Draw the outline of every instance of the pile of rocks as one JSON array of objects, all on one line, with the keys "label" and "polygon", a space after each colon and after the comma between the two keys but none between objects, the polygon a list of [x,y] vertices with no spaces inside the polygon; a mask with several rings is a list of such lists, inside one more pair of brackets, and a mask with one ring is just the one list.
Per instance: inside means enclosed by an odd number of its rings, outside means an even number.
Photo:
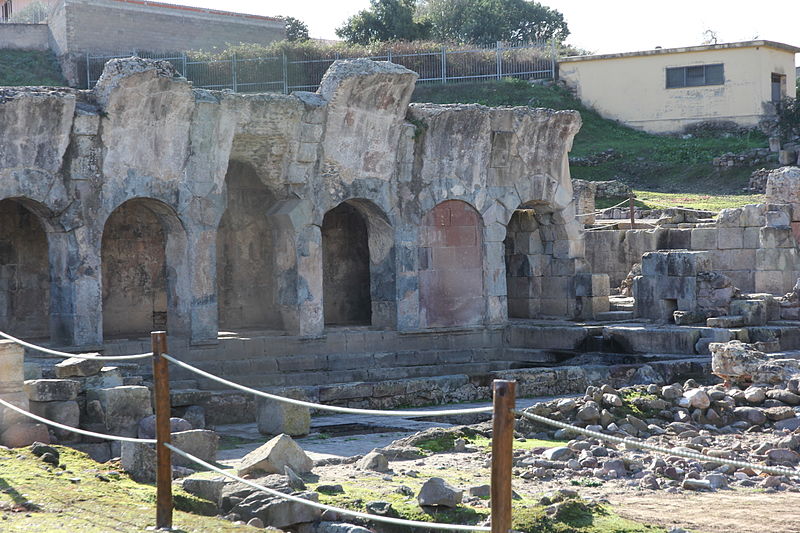
[{"label": "pile of rocks", "polygon": [[570,165],[577,166],[592,167],[613,160],[618,159],[623,157],[621,153],[612,148],[584,157],[573,157],[569,158]]},{"label": "pile of rocks", "polygon": [[[618,390],[609,386],[589,387],[582,398],[560,400],[533,406],[531,412],[611,435],[641,438],[652,444],[722,458],[795,468],[800,462],[800,397],[797,380],[789,382],[786,388],[755,385],[745,388],[726,388],[722,385],[700,386],[692,379],[683,384],[640,386]],[[648,489],[689,490],[713,490],[735,485],[750,487],[756,486],[771,490],[785,489],[800,491],[800,479],[781,476],[766,476],[748,468],[738,468],[719,464],[713,460],[701,461],[623,448],[591,438],[578,437],[562,447],[515,452],[516,473],[524,478],[563,478],[592,477],[602,479],[624,479],[631,485]],[[568,438],[575,434],[564,430],[553,431],[525,420],[516,427],[530,438]]]},{"label": "pile of rocks", "polygon": [[712,158],[712,164],[716,167],[744,167],[753,166],[770,162],[777,162],[779,156],[774,153],[768,148],[755,148],[735,154],[731,152],[726,153],[718,157]]}]

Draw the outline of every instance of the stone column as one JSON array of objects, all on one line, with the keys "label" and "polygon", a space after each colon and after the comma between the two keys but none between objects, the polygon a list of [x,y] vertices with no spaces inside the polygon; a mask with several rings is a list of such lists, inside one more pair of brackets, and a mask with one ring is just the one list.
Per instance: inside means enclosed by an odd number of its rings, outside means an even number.
[{"label": "stone column", "polygon": [[218,300],[216,276],[216,230],[206,229],[189,236],[188,259],[191,271],[190,276],[190,315],[191,343],[203,343],[216,340],[218,331]]},{"label": "stone column", "polygon": [[[29,407],[28,395],[23,391],[24,375],[24,349],[11,341],[1,340],[0,345],[0,399],[28,411]],[[11,447],[19,447],[26,446],[36,441],[49,442],[49,435],[47,429],[44,425],[35,423],[26,416],[4,406],[0,405],[0,445]]]}]

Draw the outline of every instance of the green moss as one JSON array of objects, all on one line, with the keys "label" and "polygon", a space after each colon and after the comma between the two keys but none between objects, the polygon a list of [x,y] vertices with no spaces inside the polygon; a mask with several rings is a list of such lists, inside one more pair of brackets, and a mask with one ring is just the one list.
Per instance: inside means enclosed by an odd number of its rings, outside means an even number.
[{"label": "green moss", "polygon": [[[0,491],[1,530],[5,532],[53,532],[74,531],[104,533],[110,531],[140,531],[155,523],[155,489],[154,485],[136,483],[121,471],[118,465],[96,463],[83,453],[64,447],[56,447],[59,451],[64,469],[50,467],[34,456],[26,449],[0,450]],[[174,516],[174,528],[187,532],[218,532],[249,531],[247,527],[203,515],[216,513],[213,504],[195,497],[174,486],[173,490],[176,509]]]},{"label": "green moss", "polygon": [[[529,450],[537,448],[551,448],[563,446],[569,441],[553,440],[527,439],[523,441],[514,440],[513,447],[514,449],[523,450]],[[475,437],[470,441],[477,446],[489,449],[491,446],[491,439],[483,437]]]}]

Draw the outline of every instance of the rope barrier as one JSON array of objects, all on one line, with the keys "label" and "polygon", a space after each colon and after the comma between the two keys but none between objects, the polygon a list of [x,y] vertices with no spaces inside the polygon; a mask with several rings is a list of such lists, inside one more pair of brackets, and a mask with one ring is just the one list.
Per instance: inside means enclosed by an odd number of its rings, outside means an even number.
[{"label": "rope barrier", "polygon": [[155,439],[142,439],[138,438],[103,434],[85,430],[69,426],[35,415],[16,406],[4,400],[0,399],[0,404],[30,418],[51,426],[64,430],[92,437],[104,439],[138,443],[153,444],[157,443]]},{"label": "rope barrier", "polygon": [[79,354],[73,354],[50,349],[35,345],[22,340],[0,331],[0,337],[3,337],[27,348],[43,353],[66,358],[74,358],[90,360],[104,360],[109,361],[128,360],[141,359],[153,356],[152,352],[132,355],[114,356],[85,355]]},{"label": "rope barrier", "polygon": [[734,460],[708,456],[700,453],[688,452],[671,448],[662,447],[631,438],[626,438],[608,435],[595,431],[554,420],[538,415],[517,410],[513,410],[514,414],[537,422],[584,435],[619,444],[623,444],[630,447],[662,453],[669,455],[710,462],[742,468],[749,468],[776,475],[783,475],[793,477],[800,477],[800,471],[782,467],[761,465],[744,461]]},{"label": "rope barrier", "polygon": [[488,413],[493,411],[493,407],[472,408],[456,410],[421,411],[395,411],[352,408],[326,405],[289,398],[268,393],[233,382],[204,371],[177,359],[167,354],[161,354],[162,357],[176,365],[189,371],[230,387],[262,397],[281,402],[326,411],[353,414],[360,414],[401,417],[430,417]]},{"label": "rope barrier", "polygon": [[168,443],[163,444],[172,451],[193,462],[217,473],[271,495],[304,505],[349,516],[403,526],[455,531],[491,531],[491,527],[483,526],[454,525],[401,519],[371,514],[334,507],[280,492],[234,475],[204,461]]}]

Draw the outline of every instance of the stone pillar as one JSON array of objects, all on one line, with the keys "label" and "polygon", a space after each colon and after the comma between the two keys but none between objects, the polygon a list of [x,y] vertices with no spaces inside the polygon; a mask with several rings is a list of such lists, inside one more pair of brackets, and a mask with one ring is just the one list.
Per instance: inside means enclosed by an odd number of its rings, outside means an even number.
[{"label": "stone pillar", "polygon": [[53,342],[59,345],[70,346],[95,346],[102,343],[102,291],[101,286],[100,237],[94,238],[86,228],[79,228],[72,232],[48,232],[51,286],[50,330]]},{"label": "stone pillar", "polygon": [[[24,378],[24,349],[11,341],[1,340],[0,345],[0,398],[27,411],[29,407],[28,397],[23,388]],[[27,417],[13,410],[0,405],[0,445],[11,447],[19,447],[26,446],[36,441],[49,442],[49,435],[46,427],[41,424],[37,424]]]},{"label": "stone pillar", "polygon": [[216,341],[218,330],[218,299],[216,277],[216,231],[211,229],[205,229],[189,236],[190,244],[188,248],[188,260],[190,268],[190,323],[190,343],[202,343],[210,341]]},{"label": "stone pillar", "polygon": [[323,296],[322,244],[321,227],[313,225],[302,229],[297,237],[297,289],[298,333],[302,335],[319,335],[324,331]]}]

